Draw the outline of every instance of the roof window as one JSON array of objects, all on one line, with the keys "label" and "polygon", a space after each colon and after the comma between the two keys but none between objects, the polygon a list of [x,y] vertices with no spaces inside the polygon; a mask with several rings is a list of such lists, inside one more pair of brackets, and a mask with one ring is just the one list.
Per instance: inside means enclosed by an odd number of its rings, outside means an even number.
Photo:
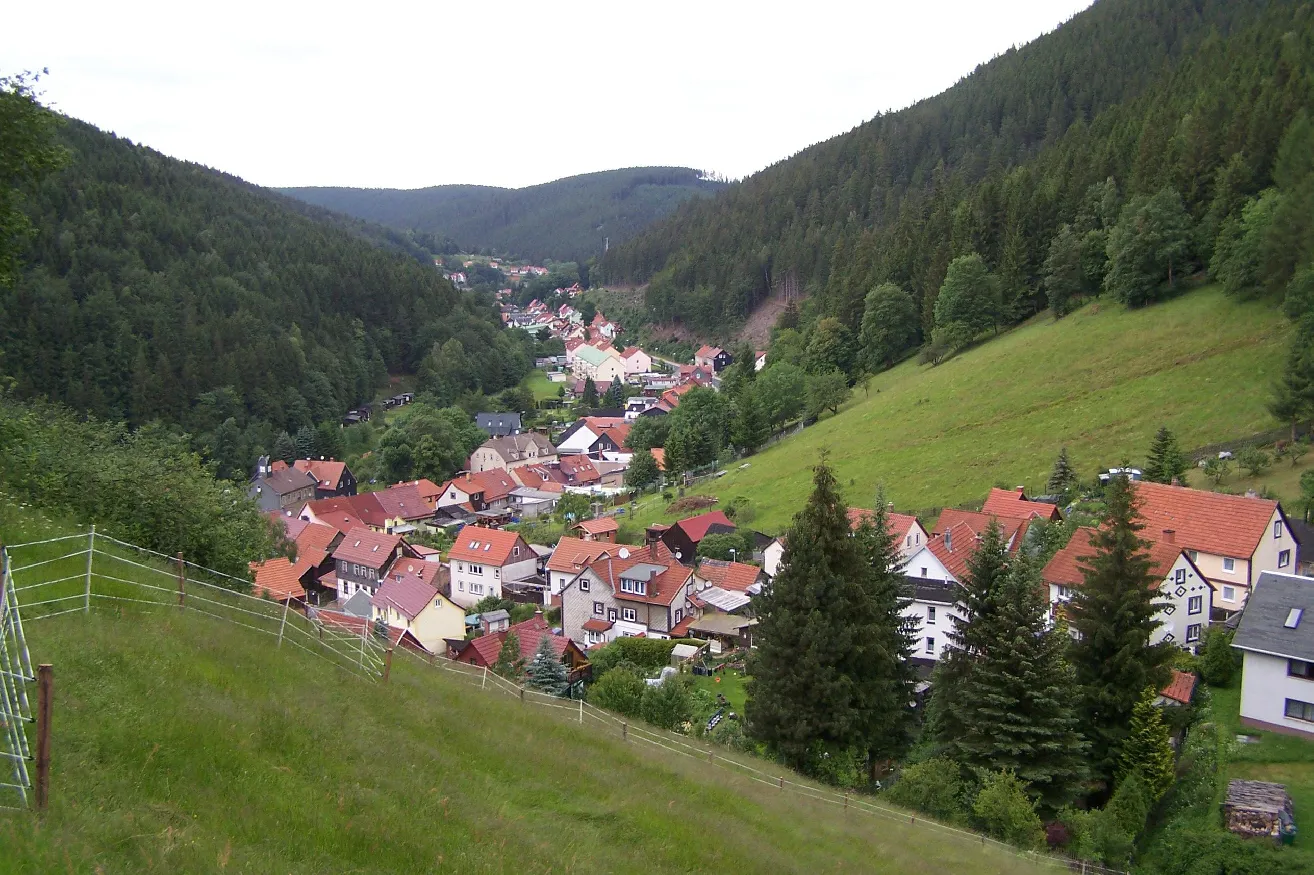
[{"label": "roof window", "polygon": [[1300,608],[1291,608],[1283,626],[1288,629],[1296,629],[1301,619],[1304,610]]}]

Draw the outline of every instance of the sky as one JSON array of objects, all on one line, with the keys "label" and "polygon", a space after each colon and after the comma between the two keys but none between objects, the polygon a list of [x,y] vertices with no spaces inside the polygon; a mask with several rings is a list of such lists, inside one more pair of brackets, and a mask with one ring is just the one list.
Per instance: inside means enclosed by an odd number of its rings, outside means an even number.
[{"label": "sky", "polygon": [[498,0],[351,3],[245,2],[206,3],[44,0],[8,10],[0,37],[0,75],[45,68],[43,99],[60,111],[166,153],[273,187],[315,185],[412,188],[451,183],[524,186],[591,171],[646,165],[688,166],[739,179],[875,116],[942,92],[980,63],[1046,33],[1088,5],[1091,0],[902,0],[775,2],[505,2]]}]

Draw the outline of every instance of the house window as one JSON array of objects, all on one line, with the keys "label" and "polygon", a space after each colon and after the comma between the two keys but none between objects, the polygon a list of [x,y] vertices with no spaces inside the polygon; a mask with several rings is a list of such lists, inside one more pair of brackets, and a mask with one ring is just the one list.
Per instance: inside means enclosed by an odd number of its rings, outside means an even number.
[{"label": "house window", "polygon": [[675,612],[675,623],[677,624],[681,621],[683,617],[683,613],[682,609],[677,609]]},{"label": "house window", "polygon": [[927,625],[936,625],[936,608],[932,606],[927,608]]},{"label": "house window", "polygon": [[1233,572],[1235,569],[1235,559],[1231,557],[1224,557],[1222,561],[1222,569],[1226,572]]},{"label": "house window", "polygon": [[520,547],[516,545],[513,549],[513,556],[518,557],[520,554]]},{"label": "house window", "polygon": [[1314,680],[1314,663],[1295,659],[1288,659],[1288,675],[1292,677],[1300,678],[1308,680]]},{"label": "house window", "polygon": [[1070,599],[1072,590],[1066,586],[1057,586],[1057,597],[1060,599]]},{"label": "house window", "polygon": [[1283,526],[1281,520],[1276,520],[1273,525],[1273,539],[1281,539]]},{"label": "house window", "polygon": [[590,583],[588,579],[582,578],[579,581],[579,588],[581,592],[590,592]]},{"label": "house window", "polygon": [[1236,591],[1234,586],[1222,586],[1222,599],[1225,601],[1236,601]]},{"label": "house window", "polygon": [[906,537],[905,546],[912,546],[912,535],[910,534]]},{"label": "house window", "polygon": [[922,578],[927,578],[928,568],[925,566],[921,566],[920,571]]},{"label": "house window", "polygon": [[1192,624],[1187,627],[1186,634],[1186,643],[1192,643],[1197,641],[1200,639],[1201,629],[1201,624]]},{"label": "house window", "polygon": [[470,564],[468,567],[469,572],[473,574],[481,575],[484,573],[481,565]]},{"label": "house window", "polygon": [[1284,717],[1310,722],[1314,722],[1314,703],[1310,703],[1292,699],[1287,699],[1285,702]]},{"label": "house window", "polygon": [[1188,599],[1188,614],[1199,614],[1202,610],[1202,596],[1193,596]]},{"label": "house window", "polygon": [[494,575],[496,579],[500,579],[500,569],[495,568],[494,571]]},{"label": "house window", "polygon": [[1176,583],[1180,584],[1185,582],[1186,576],[1186,570],[1181,568],[1175,570],[1174,578]]},{"label": "house window", "polygon": [[927,637],[925,640],[925,652],[932,655],[935,651],[935,637]]},{"label": "house window", "polygon": [[608,610],[608,621],[615,622],[617,618],[617,610],[613,608]]},{"label": "house window", "polygon": [[625,621],[632,622],[637,622],[637,614],[634,608],[623,608],[623,617]]},{"label": "house window", "polygon": [[593,604],[593,614],[600,617],[604,615],[605,609],[603,603],[595,601]]},{"label": "house window", "polygon": [[484,591],[484,588],[482,584],[472,583],[470,587],[470,592],[473,594],[482,595]]},{"label": "house window", "polygon": [[1290,563],[1291,557],[1290,550],[1281,550],[1278,555],[1278,568],[1286,568]]},{"label": "house window", "polygon": [[457,585],[458,583],[458,591],[464,592],[464,582],[459,580],[458,579]]}]

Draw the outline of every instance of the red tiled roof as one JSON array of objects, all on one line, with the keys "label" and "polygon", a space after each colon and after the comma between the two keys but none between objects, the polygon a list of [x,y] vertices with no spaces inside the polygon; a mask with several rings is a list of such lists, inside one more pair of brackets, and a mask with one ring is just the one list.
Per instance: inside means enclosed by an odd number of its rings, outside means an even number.
[{"label": "red tiled roof", "polygon": [[966,523],[959,523],[950,530],[951,537],[947,546],[943,534],[934,535],[927,543],[927,547],[953,577],[960,582],[964,580],[967,573],[967,564],[977,547],[977,533]]},{"label": "red tiled roof", "polygon": [[305,590],[299,579],[308,566],[304,566],[299,563],[295,564],[285,557],[276,557],[260,563],[250,563],[255,579],[252,594],[259,597],[264,593],[276,601],[285,601],[292,598],[304,598]]},{"label": "red tiled roof", "polygon": [[631,346],[625,348],[621,354],[622,358],[630,358],[635,354],[641,352],[641,349],[636,346]]},{"label": "red tiled roof", "polygon": [[559,468],[567,478],[574,483],[586,483],[598,480],[601,476],[589,458],[583,455],[567,455],[559,457]]},{"label": "red tiled roof", "polygon": [[1171,682],[1159,692],[1162,696],[1183,704],[1189,704],[1192,698],[1197,679],[1196,674],[1173,669]]},{"label": "red tiled roof", "polygon": [[349,516],[361,521],[369,526],[379,528],[383,527],[387,518],[374,493],[367,493],[354,496],[343,496],[316,500],[307,503],[307,506],[316,517],[337,527],[344,532],[348,530],[339,525],[338,520]]},{"label": "red tiled roof", "polygon": [[482,492],[484,502],[489,503],[506,498],[519,485],[505,469],[493,469],[488,471],[478,472],[466,472],[453,481],[459,488],[468,493],[472,490],[476,492]]},{"label": "red tiled roof", "polygon": [[1034,516],[1049,520],[1059,519],[1061,515],[1056,505],[1028,500],[1021,490],[1009,490],[992,488],[983,507],[983,513],[1000,517],[1016,519],[1027,519]]},{"label": "red tiled roof", "polygon": [[615,623],[598,618],[592,618],[584,622],[582,627],[585,631],[602,632],[609,631]]},{"label": "red tiled roof", "polygon": [[[665,556],[649,547],[629,549],[628,559],[604,555],[589,565],[589,569],[611,588],[616,599],[670,606],[683,591],[692,576],[693,571],[670,558],[667,550]],[[648,579],[646,596],[621,591],[620,580],[626,571],[640,563],[658,566],[665,569]]]},{"label": "red tiled roof", "polygon": [[304,529],[310,523],[295,516],[289,516],[280,511],[266,513],[270,517],[277,520],[283,525],[285,537],[295,541],[300,534]]},{"label": "red tiled roof", "polygon": [[[365,634],[374,635],[374,623],[370,620],[340,612],[319,609],[315,612],[318,620],[328,626],[334,627],[358,636]],[[422,652],[428,652],[415,636],[406,628],[387,626],[389,643],[395,647],[400,645]]]},{"label": "red tiled roof", "polygon": [[[548,570],[566,573],[578,572],[602,555],[618,551],[625,545],[618,545],[605,542],[589,541],[572,537],[561,537],[558,542],[546,566]],[[630,547],[631,551],[639,547]]]},{"label": "red tiled roof", "polygon": [[1144,527],[1141,537],[1160,538],[1165,530],[1174,530],[1176,543],[1188,549],[1227,557],[1250,558],[1267,531],[1269,523],[1278,505],[1274,500],[1228,495],[1184,487],[1137,481],[1132,484],[1140,504],[1140,513]]},{"label": "red tiled roof", "polygon": [[380,586],[376,594],[371,597],[371,604],[377,608],[393,607],[412,620],[438,597],[438,590],[415,573],[407,573],[399,581],[394,577],[387,578]]},{"label": "red tiled roof", "polygon": [[396,485],[387,489],[371,493],[387,518],[400,518],[408,521],[432,517],[433,509],[420,495],[418,488],[412,485]]},{"label": "red tiled roof", "polygon": [[619,531],[619,525],[615,519],[610,517],[583,521],[574,526],[590,534],[597,535],[605,534]]},{"label": "red tiled roof", "polygon": [[673,408],[679,405],[681,396],[694,388],[695,383],[682,383],[682,384],[667,390],[660,396],[662,401],[668,404]]},{"label": "red tiled roof", "polygon": [[690,628],[692,624],[697,618],[691,615],[686,617],[674,626],[670,631],[670,637],[674,639],[687,637]]},{"label": "red tiled roof", "polygon": [[721,348],[708,345],[703,345],[695,354],[695,358],[713,358],[723,351]]},{"label": "red tiled roof", "polygon": [[321,489],[334,489],[338,488],[346,469],[345,462],[330,460],[319,460],[299,459],[294,461],[293,465],[298,470],[307,472],[316,478]]},{"label": "red tiled roof", "polygon": [[708,559],[703,559],[698,566],[698,576],[716,586],[729,591],[745,592],[755,583],[762,572],[757,566],[742,563]]},{"label": "red tiled roof", "polygon": [[696,544],[702,540],[710,527],[715,524],[723,525],[733,529],[735,524],[722,512],[718,510],[714,510],[681,520],[676,523],[689,537]]},{"label": "red tiled roof", "polygon": [[313,554],[319,557],[313,564],[318,564],[328,552],[330,547],[340,534],[337,529],[329,525],[321,523],[312,523],[303,521],[304,525],[294,540],[297,545],[299,558],[305,558]]},{"label": "red tiled roof", "polygon": [[[900,539],[915,525],[919,524],[916,516],[887,511],[886,516],[887,529],[893,537]],[[864,520],[872,519],[875,511],[861,508],[848,508],[848,518],[852,529],[856,530]]]},{"label": "red tiled roof", "polygon": [[473,647],[478,657],[478,664],[491,666],[497,661],[506,637],[512,633],[516,634],[520,647],[520,656],[527,669],[543,639],[547,638],[558,658],[562,657],[573,642],[567,637],[554,635],[541,614],[536,614],[533,618],[511,626],[507,630],[478,637],[469,642],[468,647]]},{"label": "red tiled roof", "polygon": [[[943,510],[932,532],[933,535],[941,535],[961,525],[966,525],[971,532],[973,537],[983,534],[992,518],[998,523],[1005,543],[1010,545],[1010,550],[1015,551],[1020,548],[1028,523],[1026,519],[993,517],[989,514],[979,512],[950,509]],[[956,532],[954,538],[960,537]]]},{"label": "red tiled roof", "polygon": [[378,533],[363,527],[358,527],[348,532],[333,554],[333,559],[366,565],[377,570],[385,568],[396,554],[403,541],[401,535],[390,535]]},{"label": "red tiled roof", "polygon": [[[1074,532],[1068,544],[1061,550],[1057,551],[1042,571],[1042,579],[1047,583],[1066,586],[1079,586],[1085,583],[1079,560],[1093,556],[1095,552],[1091,542],[1097,530],[1090,527],[1081,527]],[[1154,578],[1151,586],[1156,589],[1168,575],[1183,552],[1181,544],[1172,544],[1162,541],[1150,541],[1148,551],[1151,564],[1150,571]]]},{"label": "red tiled roof", "polygon": [[[501,567],[512,562],[521,561],[533,554],[518,533],[476,526],[466,526],[457,534],[455,542],[448,555],[449,562],[455,560],[474,562],[495,567]],[[520,547],[522,552],[517,556],[513,555],[515,547]]]}]

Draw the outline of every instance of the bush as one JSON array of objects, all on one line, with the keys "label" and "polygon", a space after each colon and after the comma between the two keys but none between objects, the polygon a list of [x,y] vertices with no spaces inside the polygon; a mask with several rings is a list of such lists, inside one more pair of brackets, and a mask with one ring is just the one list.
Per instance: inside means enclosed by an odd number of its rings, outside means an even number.
[{"label": "bush", "polygon": [[818,741],[809,746],[803,771],[813,778],[833,786],[849,788],[856,787],[865,782],[864,766],[866,756],[860,751],[847,748],[837,748]]},{"label": "bush", "polygon": [[1232,648],[1233,631],[1221,627],[1209,626],[1205,632],[1201,646],[1199,660],[1200,672],[1206,683],[1211,686],[1226,687],[1231,683],[1241,662],[1241,654]]},{"label": "bush", "polygon": [[694,703],[691,694],[691,681],[686,677],[677,675],[668,678],[662,683],[654,685],[645,685],[641,700],[639,714],[647,722],[659,728],[677,731],[687,731],[685,727],[692,720]]},{"label": "bush", "polygon": [[1120,783],[1105,809],[1105,813],[1110,816],[1120,829],[1134,839],[1144,830],[1153,802],[1153,791],[1138,772],[1132,772]]},{"label": "bush", "polygon": [[622,661],[627,662],[640,669],[642,674],[649,674],[670,664],[670,656],[674,646],[681,642],[671,639],[666,640],[653,638],[621,637],[593,653],[590,658],[595,680],[599,680]]},{"label": "bush", "polygon": [[1270,467],[1272,462],[1271,457],[1265,452],[1253,446],[1248,446],[1238,454],[1237,459],[1239,466],[1246,470],[1251,477],[1257,477]]},{"label": "bush", "polygon": [[614,668],[589,687],[587,698],[592,705],[627,716],[634,717],[639,716],[646,685],[643,679],[633,672],[624,668]]},{"label": "bush", "polygon": [[966,821],[965,788],[958,764],[946,758],[936,757],[909,766],[903,769],[897,781],[885,794],[890,801],[898,805],[921,812],[933,818],[947,822],[962,822]]},{"label": "bush", "polygon": [[1010,771],[987,774],[973,804],[972,811],[975,820],[989,835],[1024,849],[1035,849],[1043,846],[1045,835],[1043,825],[1036,812],[1034,804],[1027,795],[1024,784]]}]

